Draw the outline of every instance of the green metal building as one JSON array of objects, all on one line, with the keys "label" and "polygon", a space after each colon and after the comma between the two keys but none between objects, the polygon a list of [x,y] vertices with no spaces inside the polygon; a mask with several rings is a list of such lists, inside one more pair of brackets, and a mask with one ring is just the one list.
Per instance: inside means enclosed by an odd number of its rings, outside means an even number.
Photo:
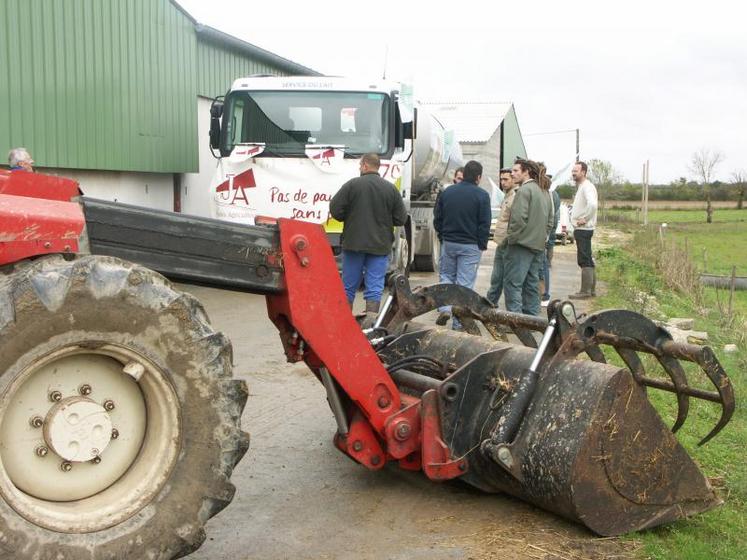
[{"label": "green metal building", "polygon": [[199,144],[208,141],[198,136],[198,98],[211,98],[224,93],[235,79],[253,74],[320,75],[315,71],[212,28],[199,24],[173,0],[3,0],[0,4],[0,155],[19,145],[29,149],[39,168],[77,177],[85,187],[85,180],[107,183],[107,176],[84,174],[83,170],[117,172],[116,181],[128,200],[129,179],[122,172],[134,173],[135,183],[149,180],[152,187],[165,178],[150,175],[199,173]]}]

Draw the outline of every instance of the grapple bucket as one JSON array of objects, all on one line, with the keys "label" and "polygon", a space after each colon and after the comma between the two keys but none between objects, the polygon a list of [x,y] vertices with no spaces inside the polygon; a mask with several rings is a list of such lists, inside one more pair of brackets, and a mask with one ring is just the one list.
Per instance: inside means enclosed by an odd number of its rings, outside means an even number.
[{"label": "grapple bucket", "polygon": [[[391,371],[401,390],[419,394],[432,390],[438,394],[443,438],[454,458],[466,458],[469,467],[461,479],[485,491],[508,493],[583,524],[599,535],[615,535],[652,527],[716,507],[720,501],[692,459],[663,422],[647,398],[646,386],[676,392],[680,411],[674,430],[684,422],[689,396],[722,403],[722,419],[702,443],[715,435],[728,421],[734,408],[733,387],[708,348],[675,344],[666,331],[640,315],[625,311],[601,312],[577,321],[571,304],[555,302],[549,309],[549,319],[502,313],[470,291],[454,286],[436,286],[411,293],[403,284],[394,304],[388,311],[388,332],[399,335],[378,351],[384,364],[395,364],[418,357],[422,362],[440,365],[422,372],[441,381],[438,385],[412,383],[412,372]],[[445,303],[460,305],[456,310],[469,330],[477,331],[475,318],[497,333],[501,325],[520,333],[527,346],[442,329],[424,328],[411,321],[416,315]],[[716,386],[715,393],[690,387],[678,359],[697,362]],[[672,380],[646,377],[638,352],[653,354]],[[622,356],[626,368],[605,363],[599,344],[610,344]],[[545,335],[540,344],[530,331],[543,331]],[[593,359],[578,359],[583,351]]]}]

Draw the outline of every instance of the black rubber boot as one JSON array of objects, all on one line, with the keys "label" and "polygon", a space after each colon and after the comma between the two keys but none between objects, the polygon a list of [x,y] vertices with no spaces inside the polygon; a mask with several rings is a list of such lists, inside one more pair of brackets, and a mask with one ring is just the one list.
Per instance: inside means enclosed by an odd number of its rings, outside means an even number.
[{"label": "black rubber boot", "polygon": [[365,314],[361,322],[361,326],[363,329],[372,328],[375,323],[378,316],[380,305],[380,301],[366,300]]},{"label": "black rubber boot", "polygon": [[588,299],[592,297],[592,288],[594,272],[594,267],[585,267],[581,269],[582,274],[581,279],[581,288],[578,293],[568,295],[569,299]]},{"label": "black rubber boot", "polygon": [[435,324],[441,326],[445,326],[451,318],[451,313],[447,311],[443,311],[445,312],[440,312],[435,322]]},{"label": "black rubber boot", "polygon": [[596,295],[596,268],[592,266],[591,271],[592,277],[591,290],[591,294],[594,298]]}]

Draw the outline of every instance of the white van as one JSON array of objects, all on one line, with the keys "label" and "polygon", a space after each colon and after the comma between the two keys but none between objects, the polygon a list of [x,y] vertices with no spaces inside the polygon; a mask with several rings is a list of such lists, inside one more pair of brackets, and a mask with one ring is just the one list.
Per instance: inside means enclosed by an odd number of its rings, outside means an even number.
[{"label": "white van", "polygon": [[565,246],[568,242],[573,243],[574,239],[573,236],[574,228],[571,221],[571,205],[561,202],[560,209],[559,207],[560,216],[556,230],[556,235],[555,242]]}]

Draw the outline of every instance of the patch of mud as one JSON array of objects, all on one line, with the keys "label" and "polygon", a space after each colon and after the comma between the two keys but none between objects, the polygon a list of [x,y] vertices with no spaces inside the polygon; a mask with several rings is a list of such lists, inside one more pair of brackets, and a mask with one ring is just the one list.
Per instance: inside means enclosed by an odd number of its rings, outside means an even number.
[{"label": "patch of mud", "polygon": [[596,537],[583,528],[560,521],[558,523],[548,522],[547,514],[533,511],[522,511],[508,519],[497,520],[494,527],[481,529],[473,533],[456,538],[450,543],[443,545],[462,548],[466,553],[465,558],[469,560],[503,560],[508,558],[519,560],[633,560],[640,557],[640,543],[613,537]]},{"label": "patch of mud", "polygon": [[592,241],[593,250],[594,249],[613,247],[624,247],[632,238],[632,233],[618,229],[601,227],[595,229]]}]

